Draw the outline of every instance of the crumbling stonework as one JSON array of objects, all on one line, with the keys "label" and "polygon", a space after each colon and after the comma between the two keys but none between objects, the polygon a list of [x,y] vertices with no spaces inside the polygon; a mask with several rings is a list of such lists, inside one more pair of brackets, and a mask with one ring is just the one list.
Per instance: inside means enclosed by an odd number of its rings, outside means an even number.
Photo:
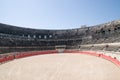
[{"label": "crumbling stonework", "polygon": [[[103,24],[92,26],[84,27],[75,29],[59,30],[43,30],[35,29],[23,28],[15,26],[3,24],[1,22],[0,27],[0,47],[3,47],[0,49],[0,53],[4,52],[4,48],[7,47],[14,47],[13,49],[17,47],[17,48],[19,47],[25,47],[25,48],[30,47],[37,47],[36,50],[44,50],[43,47],[46,49],[54,49],[54,46],[59,45],[66,45],[67,48],[77,48],[75,47],[81,45],[94,44],[109,43],[120,42],[120,20],[115,20],[117,21],[114,21]],[[25,49],[23,48],[23,50]],[[11,50],[10,52],[12,52]],[[8,51],[9,53],[9,50]]]}]

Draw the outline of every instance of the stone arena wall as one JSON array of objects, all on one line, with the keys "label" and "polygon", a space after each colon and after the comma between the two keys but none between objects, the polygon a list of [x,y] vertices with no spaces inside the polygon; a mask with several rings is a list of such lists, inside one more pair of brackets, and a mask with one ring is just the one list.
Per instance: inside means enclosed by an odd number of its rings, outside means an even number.
[{"label": "stone arena wall", "polygon": [[110,22],[98,25],[92,26],[86,26],[79,28],[74,29],[58,30],[45,30],[36,29],[24,28],[16,26],[9,25],[0,23],[0,53],[17,52],[25,51],[38,50],[51,50],[55,49],[55,46],[58,45],[66,45],[66,49],[79,49],[98,50],[116,51],[120,51],[119,50],[120,47],[117,45],[94,45],[96,44],[100,44],[115,43],[119,43],[120,41],[120,20],[115,20]]}]

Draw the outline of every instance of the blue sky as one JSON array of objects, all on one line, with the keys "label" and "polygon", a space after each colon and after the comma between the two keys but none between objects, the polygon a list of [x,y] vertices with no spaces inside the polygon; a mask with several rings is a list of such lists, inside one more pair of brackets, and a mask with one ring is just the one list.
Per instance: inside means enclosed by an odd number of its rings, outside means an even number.
[{"label": "blue sky", "polygon": [[87,26],[100,24],[114,20],[116,20],[120,19],[120,0],[0,0],[0,23],[2,23],[14,25],[22,27],[34,28],[39,29],[67,29],[78,28],[83,25],[87,25]]}]

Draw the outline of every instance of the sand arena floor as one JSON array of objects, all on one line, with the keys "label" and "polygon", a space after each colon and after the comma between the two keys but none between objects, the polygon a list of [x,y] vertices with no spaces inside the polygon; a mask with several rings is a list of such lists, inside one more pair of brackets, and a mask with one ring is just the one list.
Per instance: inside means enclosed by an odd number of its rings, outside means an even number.
[{"label": "sand arena floor", "polygon": [[0,80],[120,80],[120,68],[111,62],[107,60],[100,58],[89,55],[79,54],[69,54],[65,53],[67,54],[59,54],[41,55],[24,58],[18,59],[4,64],[0,65]]}]

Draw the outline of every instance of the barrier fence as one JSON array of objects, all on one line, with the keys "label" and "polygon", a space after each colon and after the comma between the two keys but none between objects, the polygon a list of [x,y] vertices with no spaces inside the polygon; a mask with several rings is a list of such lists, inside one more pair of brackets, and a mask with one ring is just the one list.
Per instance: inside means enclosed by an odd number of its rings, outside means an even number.
[{"label": "barrier fence", "polygon": [[[93,52],[89,51],[80,51],[72,50],[74,51],[69,50],[65,50],[64,53],[77,53],[90,55],[102,58],[108,60],[112,62],[118,66],[120,66],[120,60],[119,60],[115,57],[114,57],[111,55],[104,54],[99,52],[97,52],[91,51]],[[119,54],[117,57],[119,56],[119,58],[120,58]],[[111,52],[111,54],[112,54],[112,53]]]},{"label": "barrier fence", "polygon": [[48,50],[46,51],[41,51],[27,52],[23,52],[16,54],[12,54],[12,53],[9,55],[1,55],[0,58],[0,63],[2,63],[10,61],[16,59],[27,57],[36,55],[47,54],[54,54],[59,52],[56,50]]},{"label": "barrier fence", "polygon": [[[15,54],[5,55],[0,56],[0,63],[4,63],[12,60],[26,57],[37,55],[48,54],[54,54],[58,53],[58,50],[49,50],[45,51],[39,51],[27,52],[23,52]],[[120,62],[116,57],[108,56],[108,55],[97,52],[92,52],[94,51],[90,52],[92,51],[86,51],[72,50],[64,50],[63,54],[64,53],[77,53],[90,55],[98,57],[103,58],[110,61],[119,66],[120,66]]]}]

